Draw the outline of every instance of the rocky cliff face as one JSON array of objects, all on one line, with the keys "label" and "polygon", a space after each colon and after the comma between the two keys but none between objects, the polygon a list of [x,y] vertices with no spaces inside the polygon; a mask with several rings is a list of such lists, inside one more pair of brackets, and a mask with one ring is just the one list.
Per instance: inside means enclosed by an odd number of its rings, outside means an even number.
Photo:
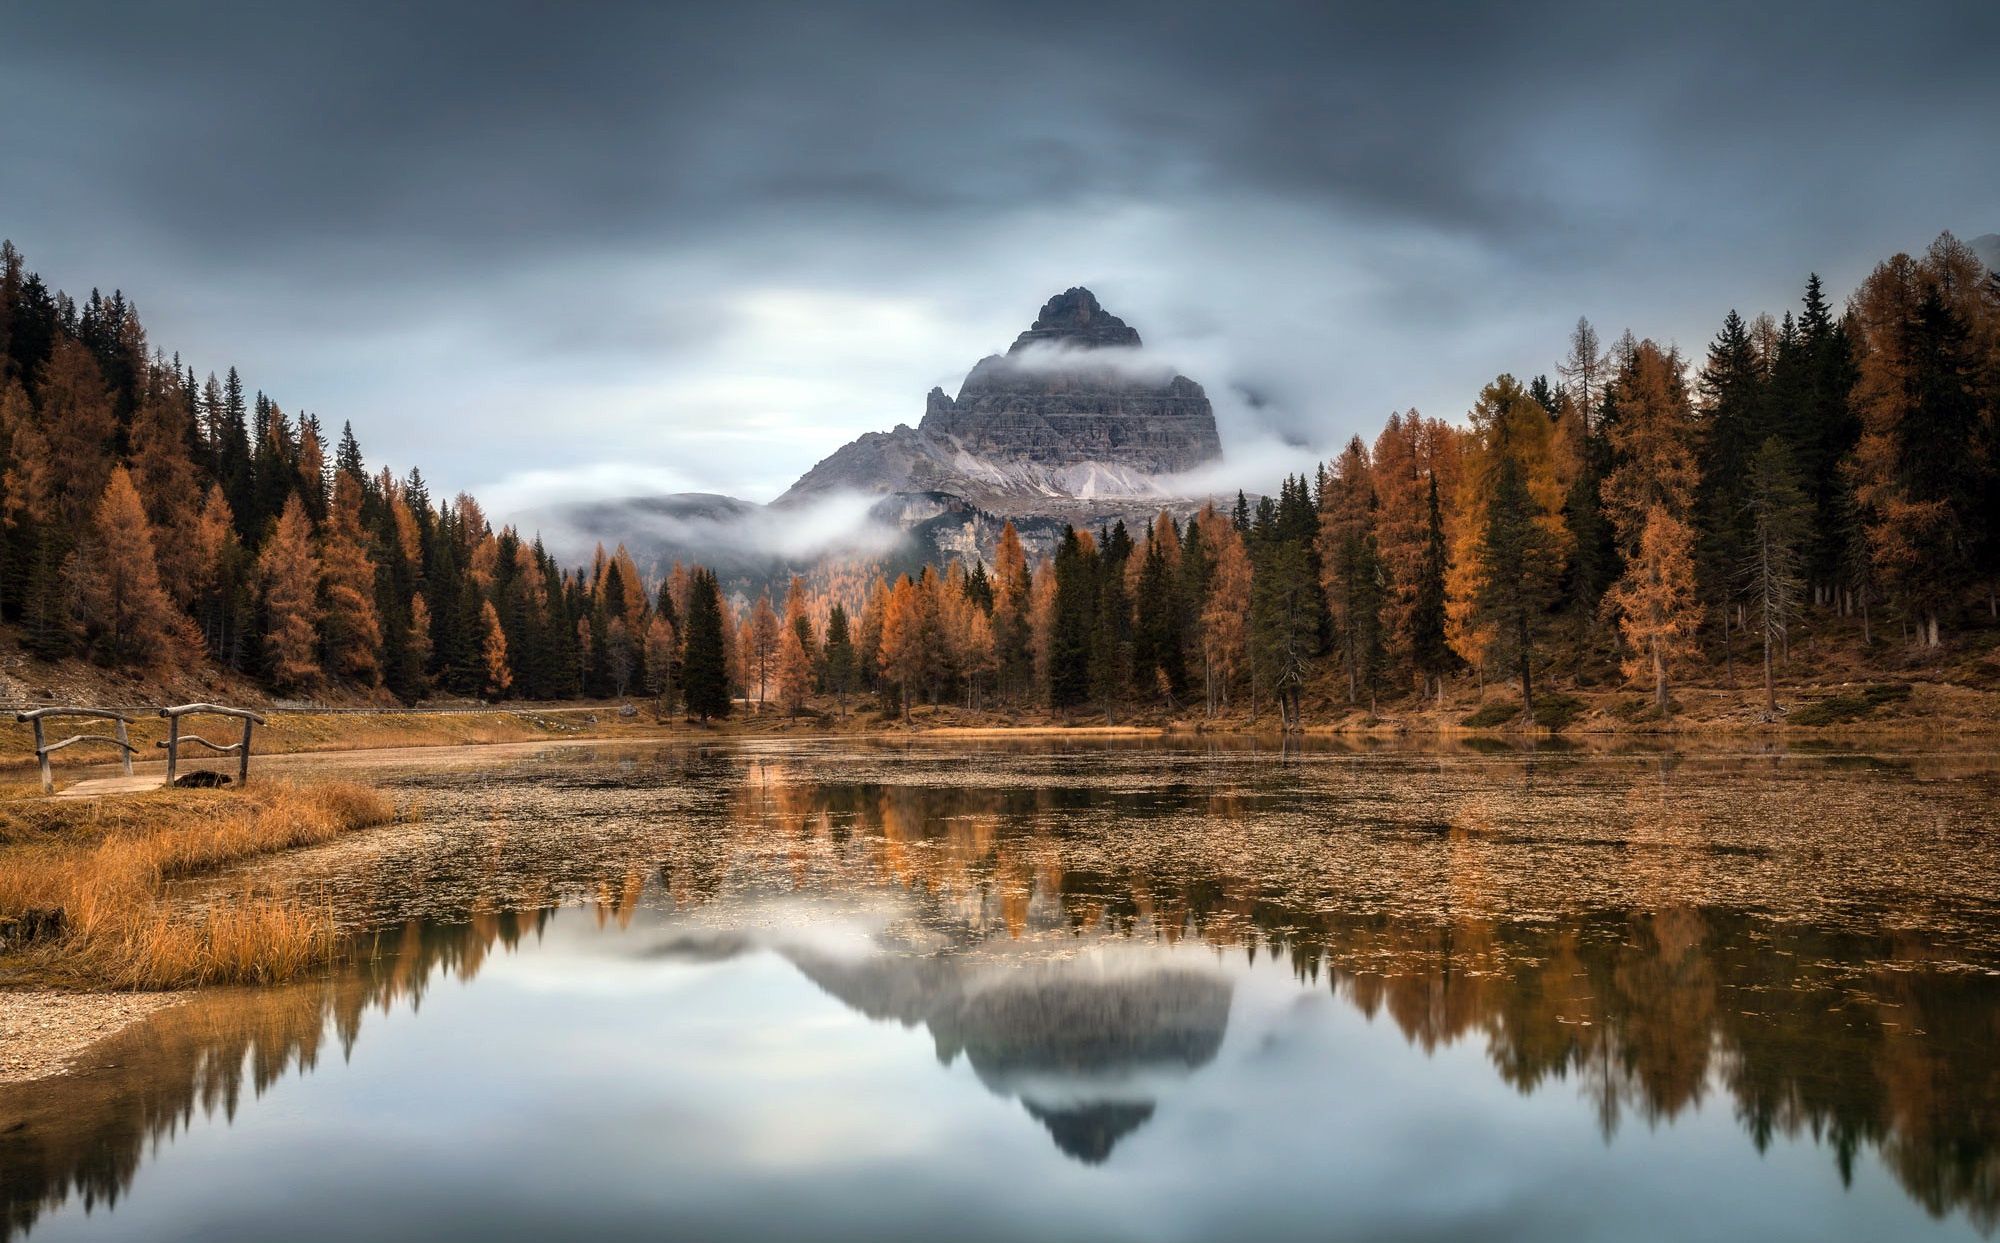
[{"label": "rocky cliff face", "polygon": [[[700,493],[561,506],[529,516],[561,556],[586,561],[594,544],[625,543],[644,568],[659,573],[675,560],[708,563],[730,587],[753,595],[822,558],[867,555],[895,572],[970,558],[991,558],[1004,523],[1012,521],[1031,555],[1054,552],[1065,523],[1088,528],[1122,520],[1136,530],[1165,507],[1184,517],[1201,502],[1184,494],[1175,477],[1220,456],[1213,410],[1201,386],[1147,354],[1138,331],[1104,309],[1089,289],[1071,288],[1051,298],[1006,351],[978,361],[954,397],[934,388],[918,425],[862,435],[818,464],[768,507]],[[859,530],[830,511],[852,509],[851,501],[867,511]],[[814,541],[814,527],[828,527],[825,540]]]},{"label": "rocky cliff face", "polygon": [[1200,385],[1146,356],[1139,333],[1103,308],[1089,289],[1073,288],[1051,298],[1004,355],[989,356],[972,367],[955,398],[934,388],[919,425],[864,435],[815,466],[778,501],[781,505],[839,489],[875,493],[938,492],[959,496],[989,512],[1011,516],[1074,510],[1072,503],[1164,499],[1174,490],[1162,477],[1187,471],[1220,455],[1212,407]]}]

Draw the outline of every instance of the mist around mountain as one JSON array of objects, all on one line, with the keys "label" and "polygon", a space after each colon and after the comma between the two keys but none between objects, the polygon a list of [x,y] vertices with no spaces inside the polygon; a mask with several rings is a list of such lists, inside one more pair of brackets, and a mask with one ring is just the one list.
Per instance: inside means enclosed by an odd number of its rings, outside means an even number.
[{"label": "mist around mountain", "polygon": [[988,355],[972,366],[955,397],[934,387],[918,423],[862,435],[819,462],[769,506],[703,492],[553,506],[525,516],[553,549],[587,558],[594,546],[623,543],[643,567],[704,560],[725,579],[753,588],[822,559],[865,558],[904,568],[970,556],[990,556],[1004,522],[1013,521],[1031,553],[1052,552],[1064,525],[1143,524],[1162,508],[1190,513],[1201,497],[1187,483],[1222,457],[1213,408],[1202,386],[1147,349],[1138,331],[1104,308],[1091,290],[1076,286],[1052,297],[1003,354]]}]

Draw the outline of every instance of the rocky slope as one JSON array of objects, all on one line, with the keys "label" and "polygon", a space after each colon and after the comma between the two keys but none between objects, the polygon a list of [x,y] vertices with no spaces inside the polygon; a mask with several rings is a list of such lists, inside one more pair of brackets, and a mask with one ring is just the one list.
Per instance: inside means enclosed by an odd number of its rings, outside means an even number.
[{"label": "rocky slope", "polygon": [[862,435],[817,464],[769,507],[705,493],[567,505],[529,516],[560,555],[587,559],[594,544],[625,544],[644,568],[659,569],[676,560],[709,563],[729,583],[752,592],[826,557],[859,556],[882,561],[893,571],[972,556],[990,557],[1004,522],[1013,521],[1031,553],[1052,552],[1066,522],[1089,528],[1121,519],[1136,527],[1165,506],[1185,515],[1199,501],[1184,495],[1179,476],[1220,457],[1214,413],[1202,386],[1147,353],[1139,332],[1103,308],[1091,291],[1077,286],[1052,297],[1005,353],[985,357],[971,368],[955,397],[933,388],[919,424]]},{"label": "rocky slope", "polygon": [[1174,496],[1170,477],[1215,459],[1221,452],[1212,408],[1200,385],[1147,356],[1138,332],[1103,308],[1090,290],[1078,287],[1052,297],[1005,353],[981,359],[969,372],[956,398],[933,388],[920,424],[862,436],[813,467],[776,503],[781,506],[837,491],[883,494],[926,492],[955,495],[990,513],[1011,516],[1088,510],[1110,501],[1152,500]]}]

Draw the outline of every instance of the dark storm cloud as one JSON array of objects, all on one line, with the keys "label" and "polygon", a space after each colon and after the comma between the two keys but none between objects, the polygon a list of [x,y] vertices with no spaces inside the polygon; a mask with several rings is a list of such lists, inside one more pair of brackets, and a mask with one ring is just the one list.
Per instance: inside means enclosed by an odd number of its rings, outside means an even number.
[{"label": "dark storm cloud", "polygon": [[[467,424],[527,431],[558,405],[577,466],[649,455],[766,489],[850,433],[911,417],[924,385],[997,346],[1054,287],[1095,279],[1123,292],[1120,313],[1209,363],[1213,387],[1247,384],[1280,398],[1261,420],[1322,441],[1412,402],[1455,415],[1482,374],[1545,368],[1578,311],[1695,343],[1729,305],[1778,306],[1812,267],[1850,281],[1873,259],[1950,227],[1973,233],[2000,227],[2000,178],[1991,151],[2000,6],[1224,5],[65,5],[16,6],[0,22],[0,227],[62,284],[123,284],[147,311],[156,339],[358,423],[386,447],[471,483],[509,472],[504,444],[465,444]],[[738,445],[680,451],[676,435],[744,412],[712,401],[767,375],[775,356],[819,368],[821,399],[773,389],[763,410],[809,429],[773,458]],[[911,340],[905,371],[814,341],[798,307],[957,323]]]}]

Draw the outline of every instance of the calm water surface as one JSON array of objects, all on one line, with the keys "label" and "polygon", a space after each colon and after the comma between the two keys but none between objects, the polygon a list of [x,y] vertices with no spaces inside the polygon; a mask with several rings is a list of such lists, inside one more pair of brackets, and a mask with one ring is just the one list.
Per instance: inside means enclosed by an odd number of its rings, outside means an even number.
[{"label": "calm water surface", "polygon": [[174,1240],[547,1239],[620,1234],[708,1239],[1990,1239],[2000,1201],[2000,760],[1965,753],[1739,755],[1199,750],[1150,745],[966,747],[841,743],[550,751],[375,770],[425,816],[227,878],[229,891],[284,881],[337,911],[358,937],[353,962],[298,987],[207,993],[97,1048],[84,1074],[0,1091],[0,1237]]}]

